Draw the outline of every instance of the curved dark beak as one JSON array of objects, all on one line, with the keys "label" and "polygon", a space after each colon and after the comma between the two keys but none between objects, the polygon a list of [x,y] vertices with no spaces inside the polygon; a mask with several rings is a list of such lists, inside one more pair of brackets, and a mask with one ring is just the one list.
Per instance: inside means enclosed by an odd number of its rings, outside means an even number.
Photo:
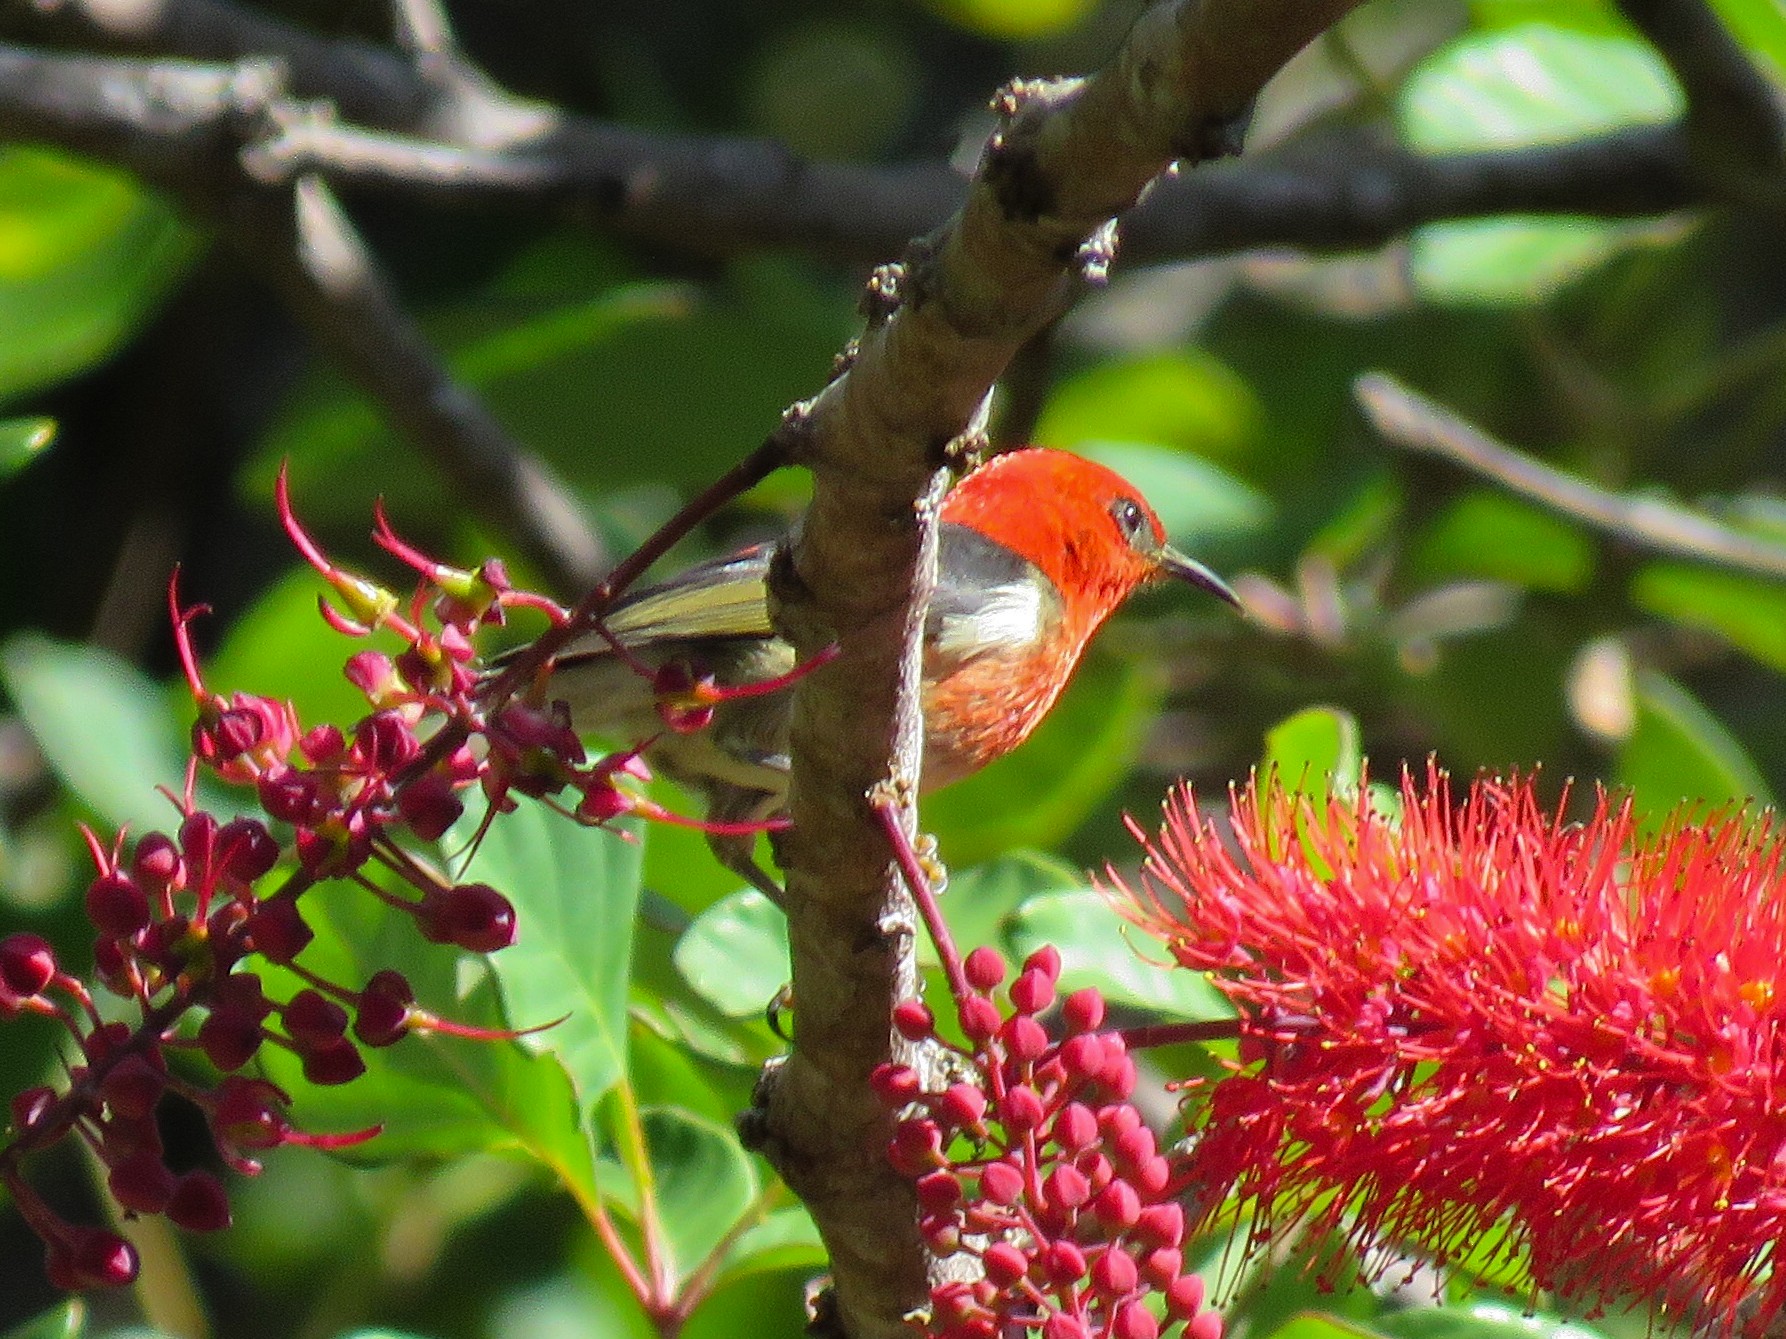
[{"label": "curved dark beak", "polygon": [[1236,609],[1241,609],[1241,602],[1232,589],[1209,568],[1167,545],[1162,545],[1155,553],[1155,560],[1162,574],[1184,581],[1217,597]]}]

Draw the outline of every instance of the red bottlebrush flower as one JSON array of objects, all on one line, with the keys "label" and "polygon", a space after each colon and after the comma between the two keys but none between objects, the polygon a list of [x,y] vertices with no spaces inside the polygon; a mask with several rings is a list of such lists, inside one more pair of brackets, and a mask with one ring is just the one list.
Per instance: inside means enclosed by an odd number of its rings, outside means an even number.
[{"label": "red bottlebrush flower", "polygon": [[1241,1012],[1242,1060],[1207,1093],[1203,1128],[1184,1171],[1189,1184],[1255,1197],[1267,1222],[1344,1230],[1355,1243],[1407,1242],[1454,1261],[1485,1231],[1505,1221],[1540,1287],[1596,1304],[1638,1295],[1707,1326],[1760,1333],[1786,1309],[1786,1276],[1771,1259],[1786,1230],[1786,1121],[1777,1096],[1786,1073],[1786,833],[1740,812],[1669,824],[1653,838],[1635,832],[1629,807],[1601,795],[1585,823],[1542,809],[1528,780],[1479,779],[1456,808],[1445,776],[1433,769],[1422,785],[1404,776],[1398,818],[1364,792],[1319,803],[1258,782],[1236,795],[1225,823],[1201,813],[1187,790],[1171,796],[1137,889],[1116,884],[1118,906],[1190,969],[1208,972]]}]

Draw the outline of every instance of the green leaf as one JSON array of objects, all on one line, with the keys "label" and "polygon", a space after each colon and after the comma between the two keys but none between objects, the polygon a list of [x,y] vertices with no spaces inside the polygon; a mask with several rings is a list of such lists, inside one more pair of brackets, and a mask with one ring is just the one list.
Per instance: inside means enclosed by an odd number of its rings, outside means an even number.
[{"label": "green leaf", "polygon": [[1344,792],[1355,790],[1362,775],[1363,763],[1361,736],[1357,720],[1341,708],[1314,705],[1297,712],[1268,731],[1260,772],[1267,777],[1275,771],[1285,789],[1321,800],[1334,788]]},{"label": "green leaf", "polygon": [[[557,1057],[531,1053],[517,1042],[487,1041],[429,1033],[408,1035],[389,1047],[362,1049],[368,1071],[351,1083],[324,1088],[307,1084],[294,1057],[276,1047],[262,1047],[261,1061],[269,1076],[294,1096],[294,1123],[307,1132],[334,1132],[383,1127],[377,1138],[339,1152],[347,1160],[368,1165],[414,1157],[444,1158],[471,1152],[521,1151],[550,1169],[560,1180],[593,1194],[594,1170],[576,1091]],[[412,918],[357,886],[333,882],[304,895],[303,914],[316,935],[300,959],[307,972],[356,988],[381,969],[399,970],[409,979],[421,1008],[459,1023],[486,1028],[508,1027],[497,986],[485,959],[423,941]],[[274,966],[261,969],[271,997],[288,998],[305,984]]]},{"label": "green leaf", "polygon": [[[1412,147],[1427,154],[1449,154],[1560,143],[1635,125],[1664,123],[1682,115],[1685,102],[1660,57],[1646,44],[1632,38],[1533,23],[1465,36],[1429,57],[1405,82],[1397,112],[1403,135]],[[1416,283],[1437,301],[1502,303],[1539,301],[1644,233],[1637,228],[1585,219],[1512,217],[1429,225],[1413,234],[1412,257]]]},{"label": "green leaf", "polygon": [[85,1328],[85,1307],[79,1299],[69,1299],[61,1304],[5,1332],[3,1339],[79,1339]]},{"label": "green leaf", "polygon": [[1125,922],[1100,893],[1086,888],[1031,897],[1018,911],[1008,932],[1013,952],[1019,959],[1049,943],[1061,953],[1063,989],[1097,986],[1108,1000],[1164,1014],[1177,1020],[1196,1021],[1230,1018],[1234,1010],[1203,974],[1172,965],[1169,953]]},{"label": "green leaf", "polygon": [[45,149],[0,147],[0,403],[53,384],[102,361],[135,331],[181,275],[196,252],[195,240],[168,208],[124,174]]},{"label": "green leaf", "polygon": [[[517,943],[489,959],[512,1027],[532,1027],[561,1017],[563,1021],[523,1039],[521,1044],[534,1053],[554,1055],[563,1063],[585,1112],[625,1074],[627,1059],[627,993],[639,892],[640,846],[622,831],[584,827],[532,800],[521,800],[517,809],[494,820],[460,876],[462,881],[485,881],[509,895],[517,911]],[[483,817],[473,809],[467,812],[445,838],[447,850],[465,850]]]},{"label": "green leaf", "polygon": [[674,964],[693,990],[730,1018],[759,1017],[776,992],[791,978],[785,915],[756,889],[744,889],[722,899],[696,918],[678,941],[673,952]]},{"label": "green leaf", "polygon": [[57,642],[28,632],[12,638],[0,652],[0,676],[61,782],[111,828],[129,826],[136,832],[170,828],[179,818],[172,804],[155,788],[166,787],[178,795],[183,784],[187,748],[160,686],[112,654],[92,647]]},{"label": "green leaf", "polygon": [[[1230,368],[1202,350],[1189,348],[1125,360],[1102,361],[1060,382],[1050,395],[1031,437],[1037,444],[1077,450],[1095,442],[1115,441],[1156,444],[1228,464],[1243,462],[1263,438],[1264,412],[1248,384]],[[1148,494],[1157,507],[1161,499]]]},{"label": "green leaf", "polygon": [[[1018,850],[960,872],[951,871],[948,887],[940,900],[945,920],[962,953],[983,945],[1000,946],[1006,939],[1009,919],[1026,900],[1040,893],[1084,887],[1083,871],[1061,857],[1041,851]],[[920,946],[920,963],[926,966],[937,966],[933,947],[927,935]]]},{"label": "green leaf", "polygon": [[1482,1299],[1467,1306],[1409,1309],[1385,1313],[1373,1321],[1373,1329],[1394,1339],[1600,1339],[1603,1332],[1579,1322],[1530,1313],[1505,1302]]},{"label": "green leaf", "polygon": [[950,22],[971,32],[998,39],[1015,40],[1040,38],[1067,31],[1084,21],[1096,7],[1096,0],[924,0],[928,7]]},{"label": "green leaf", "polygon": [[1751,800],[1764,805],[1773,802],[1765,781],[1737,739],[1680,685],[1658,673],[1644,671],[1638,679],[1636,725],[1618,757],[1616,783],[1633,791],[1640,820],[1647,829],[1657,826],[1667,811],[1682,803],[1712,806]]},{"label": "green leaf", "polygon": [[825,1265],[827,1254],[814,1223],[806,1210],[798,1205],[776,1210],[743,1234],[727,1252],[725,1265],[720,1276],[720,1284],[753,1273],[787,1270],[818,1270]]},{"label": "green leaf", "polygon": [[641,1114],[655,1179],[656,1203],[676,1276],[686,1278],[723,1240],[755,1200],[759,1189],[755,1168],[732,1131],[675,1108],[653,1108]]},{"label": "green leaf", "polygon": [[0,481],[10,477],[29,465],[54,438],[56,430],[55,422],[47,418],[20,418],[0,421]]},{"label": "green leaf", "polygon": [[1376,1327],[1367,1327],[1344,1318],[1321,1312],[1305,1311],[1294,1314],[1286,1323],[1270,1331],[1270,1339],[1368,1339],[1379,1332]]},{"label": "green leaf", "polygon": [[1539,590],[1572,593],[1581,592],[1593,575],[1594,544],[1576,528],[1546,512],[1495,490],[1479,489],[1459,497],[1429,525],[1411,547],[1405,568],[1408,579],[1433,583],[1459,579],[1488,579]]},{"label": "green leaf", "polygon": [[1712,7],[1752,55],[1759,55],[1774,66],[1773,73],[1776,79],[1786,72],[1786,11],[1777,0],[1713,0]]},{"label": "green leaf", "polygon": [[1775,670],[1786,671],[1786,587],[1777,582],[1684,563],[1660,562],[1648,564],[1637,573],[1631,585],[1631,601],[1646,611],[1685,625],[1712,631]]},{"label": "green leaf", "polygon": [[925,828],[936,835],[944,860],[970,866],[1017,847],[1052,848],[1066,838],[1121,783],[1139,752],[1147,726],[1163,701],[1165,682],[1159,666],[1127,663],[1093,653],[1050,715],[1026,744],[967,780],[925,798],[921,815]]}]

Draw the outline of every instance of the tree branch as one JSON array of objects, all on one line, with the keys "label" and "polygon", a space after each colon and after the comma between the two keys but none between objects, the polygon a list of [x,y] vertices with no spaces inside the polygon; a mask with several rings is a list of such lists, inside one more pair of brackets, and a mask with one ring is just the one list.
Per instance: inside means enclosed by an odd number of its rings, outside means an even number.
[{"label": "tree branch", "polygon": [[888,1122],[867,1082],[873,1067],[891,1058],[891,1008],[915,990],[912,908],[868,795],[904,795],[898,822],[910,834],[922,743],[918,693],[922,615],[934,559],[934,507],[948,445],[970,432],[990,389],[1022,342],[1057,314],[1075,288],[1076,268],[1106,255],[1110,224],[1174,158],[1195,162],[1233,150],[1257,89],[1297,50],[1350,7],[1350,0],[1175,0],[1144,12],[1112,64],[1090,79],[1014,85],[999,100],[1002,117],[960,211],[875,287],[894,300],[872,312],[854,363],[807,406],[800,456],[815,472],[814,498],[796,539],[774,568],[775,621],[804,657],[835,641],[842,654],[797,685],[792,706],[790,828],[782,839],[796,1008],[796,1048],[763,1093],[768,1151],[812,1213],[831,1253],[839,1328],[858,1339],[909,1333],[903,1317],[925,1300],[926,1281],[911,1189],[884,1158]]},{"label": "tree branch", "polygon": [[1380,372],[1358,378],[1354,393],[1374,429],[1388,441],[1410,451],[1438,456],[1549,510],[1629,544],[1668,555],[1777,579],[1786,579],[1786,548],[1738,531],[1686,507],[1652,498],[1615,494],[1557,470],[1494,439],[1449,410]]},{"label": "tree branch", "polygon": [[0,137],[50,143],[128,168],[211,223],[281,295],[317,341],[377,404],[392,424],[439,464],[471,511],[511,537],[557,588],[575,593],[596,581],[605,565],[604,550],[568,492],[544,463],[515,444],[483,404],[448,372],[320,181],[305,176],[290,186],[268,187],[246,174],[239,149],[264,121],[281,114],[276,70],[264,61],[214,66],[53,55],[0,45]]}]

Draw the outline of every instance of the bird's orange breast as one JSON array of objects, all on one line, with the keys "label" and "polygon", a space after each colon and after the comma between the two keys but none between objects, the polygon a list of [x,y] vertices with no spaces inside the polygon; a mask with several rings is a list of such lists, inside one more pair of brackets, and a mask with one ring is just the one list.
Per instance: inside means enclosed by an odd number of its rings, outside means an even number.
[{"label": "bird's orange breast", "polygon": [[926,686],[924,701],[926,729],[922,788],[927,791],[955,783],[1020,745],[1048,713],[1070,675],[1071,663],[1052,673],[1038,672],[1033,655],[985,655]]}]

